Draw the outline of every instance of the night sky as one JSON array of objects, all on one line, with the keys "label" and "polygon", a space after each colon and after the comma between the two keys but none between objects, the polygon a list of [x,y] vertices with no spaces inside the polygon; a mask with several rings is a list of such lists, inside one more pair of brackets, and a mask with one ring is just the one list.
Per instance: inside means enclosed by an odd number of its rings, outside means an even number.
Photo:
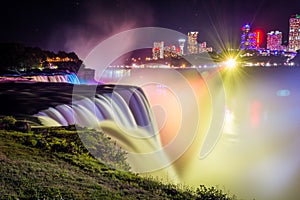
[{"label": "night sky", "polygon": [[294,14],[300,14],[300,5],[299,0],[278,1],[260,0],[245,1],[237,0],[171,0],[169,1],[159,0],[79,0],[24,1],[11,0],[1,4],[0,11],[1,32],[0,30],[0,42],[18,42],[30,46],[37,46],[49,50],[55,51],[62,50],[75,52],[82,58],[95,46],[104,39],[118,32],[137,27],[152,26],[168,28],[181,32],[185,34],[189,31],[199,31],[198,40],[201,42],[206,41],[208,45],[217,48],[220,43],[229,43],[234,47],[239,44],[241,30],[241,26],[245,23],[250,23],[253,29],[259,29],[265,34],[272,30],[278,30],[282,32],[284,36],[283,40],[287,40],[289,17]]}]

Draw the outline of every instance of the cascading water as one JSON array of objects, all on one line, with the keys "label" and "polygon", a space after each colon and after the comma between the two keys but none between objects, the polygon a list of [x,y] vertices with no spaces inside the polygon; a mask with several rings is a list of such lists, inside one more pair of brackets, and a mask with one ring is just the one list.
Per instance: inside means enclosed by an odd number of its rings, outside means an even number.
[{"label": "cascading water", "polygon": [[[195,186],[202,184],[209,186],[218,186],[227,190],[243,199],[295,199],[299,198],[300,174],[300,160],[298,154],[300,147],[298,119],[300,115],[299,101],[300,97],[299,93],[300,87],[299,82],[295,82],[300,73],[299,68],[277,67],[279,68],[243,68],[235,70],[223,70],[220,74],[218,69],[195,70],[191,69],[183,70],[163,69],[130,69],[123,78],[114,76],[119,73],[102,73],[108,76],[112,75],[110,83],[136,85],[141,87],[148,98],[158,124],[159,134],[163,151],[168,157],[170,164],[165,166],[164,171],[174,171],[177,182]],[[164,162],[159,160],[153,158],[153,162]],[[111,77],[104,77],[106,81]]]},{"label": "cascading water", "polygon": [[[154,155],[146,156],[160,149],[162,145],[159,136],[157,126],[147,99],[142,91],[138,87],[130,86],[121,86],[103,85],[95,89],[95,95],[91,94],[79,85],[77,89],[80,88],[81,92],[78,92],[72,103],[59,105],[42,110],[33,116],[40,118],[39,119],[44,126],[65,126],[75,124],[82,127],[88,127],[102,130],[109,136],[117,141],[119,145],[129,152],[128,159],[132,169],[136,172],[146,172],[156,168],[162,168],[158,163],[169,163],[169,160],[163,152],[157,152],[155,157]],[[145,154],[141,158],[140,154]]]},{"label": "cascading water", "polygon": [[[7,89],[6,96],[1,96],[10,106],[3,106],[0,111],[12,112],[15,108],[24,109],[33,114],[39,113],[39,118],[50,124],[62,125],[80,123],[84,126],[98,127],[119,143],[129,154],[128,158],[135,171],[158,176],[193,186],[204,184],[208,186],[219,186],[244,199],[293,199],[299,195],[300,160],[297,154],[299,150],[299,124],[297,120],[300,112],[299,103],[300,98],[299,91],[300,85],[295,81],[300,73],[299,68],[266,68],[243,68],[238,71],[223,72],[221,79],[215,78],[220,74],[206,68],[203,72],[191,69],[182,70],[162,69],[131,69],[125,77],[110,82],[119,86],[99,85],[100,90],[95,89],[93,95],[89,95],[89,86],[78,85],[82,92],[73,92],[73,104],[71,104],[69,86],[56,83],[50,87],[46,87],[42,84],[32,84],[33,91],[28,91],[28,86],[8,89],[10,85],[2,86]],[[36,101],[36,105],[29,108],[23,99],[24,95]],[[19,101],[15,101],[15,96],[12,96],[17,90],[19,94]],[[121,85],[138,85],[142,90],[132,86],[126,87]],[[33,96],[37,88],[40,90],[37,97]],[[155,117],[149,116],[153,111]],[[57,89],[62,91],[57,94]]]},{"label": "cascading water", "polygon": [[[81,97],[81,100],[74,101],[72,105],[59,105],[54,108],[52,107],[35,114],[36,117],[43,116],[46,120],[46,117],[51,118],[51,122],[48,123],[44,120],[44,124],[48,126],[53,126],[54,120],[56,125],[65,126],[75,124],[85,127],[91,127],[96,128],[101,121],[107,120],[111,120],[127,129],[134,129],[138,127],[142,127],[150,134],[155,135],[157,129],[150,110],[147,100],[142,92],[138,88],[121,86],[123,87],[113,89],[112,87],[110,92],[97,93],[94,97]],[[93,125],[92,120],[97,123]]]},{"label": "cascading water", "polygon": [[67,81],[69,83],[76,84],[80,84],[80,81],[75,73],[71,73],[66,75]]},{"label": "cascading water", "polygon": [[10,75],[0,77],[0,82],[13,82],[11,81],[18,82],[46,82],[63,83],[80,84],[80,80],[79,79],[75,73],[64,73],[62,74],[45,74],[37,75],[39,74],[33,75],[27,75],[9,76]]},{"label": "cascading water", "polygon": [[67,73],[69,74],[46,75],[41,75],[27,76],[25,77],[33,81],[40,82],[60,82],[65,83],[80,84],[80,82],[76,74],[72,73]]}]

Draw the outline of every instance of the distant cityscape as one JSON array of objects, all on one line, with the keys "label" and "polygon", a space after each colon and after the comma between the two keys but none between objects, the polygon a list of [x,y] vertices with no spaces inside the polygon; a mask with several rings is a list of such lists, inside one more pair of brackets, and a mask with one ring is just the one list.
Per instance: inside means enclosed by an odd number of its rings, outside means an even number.
[{"label": "distant cityscape", "polygon": [[[267,33],[267,41],[266,48],[261,46],[263,36],[261,30],[252,30],[251,24],[244,24],[241,29],[242,30],[240,48],[242,50],[256,50],[263,54],[273,54],[284,53],[288,52],[295,53],[300,49],[300,15],[297,14],[290,17],[289,22],[289,41],[287,46],[282,43],[282,32],[278,30],[273,30]],[[155,61],[159,58],[169,57],[163,52],[170,52],[176,54],[182,55],[189,54],[196,54],[206,52],[213,52],[213,47],[208,47],[206,42],[202,42],[198,43],[198,34],[197,30],[192,32],[188,32],[187,47],[187,51],[184,50],[186,39],[179,39],[178,41],[179,45],[176,47],[175,45],[165,46],[163,41],[158,42],[154,42],[152,52],[152,57]]]},{"label": "distant cityscape", "polygon": [[[153,41],[153,46],[140,54],[125,55],[120,59],[112,62],[110,66],[102,66],[110,68],[160,68],[164,67],[177,68],[193,67],[194,68],[218,67],[223,65],[229,57],[235,59],[239,66],[300,66],[300,15],[296,14],[290,17],[289,22],[288,44],[283,44],[283,35],[281,31],[277,30],[271,30],[265,35],[259,30],[254,30],[250,24],[245,24],[241,26],[240,44],[239,49],[225,49],[218,51],[209,46],[206,41],[199,42],[198,31],[189,31],[186,38],[178,38],[178,41],[174,41],[176,44],[167,44],[163,41]],[[21,44],[0,44],[0,74],[4,75],[15,76],[35,74],[42,73],[47,74],[54,73],[77,73],[80,67],[85,64],[74,52],[68,53],[60,51],[56,53],[41,49],[37,47],[27,47]],[[91,69],[92,66],[85,66],[78,76],[85,80],[89,79],[94,76],[94,70]],[[266,36],[266,47],[262,46],[262,38]]]},{"label": "distant cityscape", "polygon": [[[162,67],[182,68],[187,67],[207,67],[207,65],[197,65],[190,63],[191,60],[195,61],[202,59],[204,54],[209,55],[213,62],[213,67],[222,66],[222,62],[230,56],[239,60],[239,66],[300,66],[299,52],[300,48],[300,15],[296,14],[290,17],[289,22],[288,44],[283,42],[283,33],[279,30],[271,30],[264,35],[262,31],[254,28],[248,23],[241,26],[240,44],[238,49],[226,49],[218,50],[208,45],[206,41],[200,41],[198,37],[199,32],[195,30],[187,33],[187,38],[180,38],[172,44],[168,44],[164,41],[153,41],[153,45],[151,51],[137,55],[134,54],[123,59],[119,62],[114,62],[108,67],[127,68]],[[263,40],[267,41],[263,44]]]},{"label": "distant cityscape", "polygon": [[241,45],[241,49],[243,50],[247,50],[272,51],[273,53],[282,52],[296,52],[299,48],[300,50],[300,15],[295,15],[291,16],[289,20],[289,34],[288,36],[289,40],[288,45],[283,45],[282,42],[282,32],[278,30],[273,30],[267,33],[267,43],[266,48],[261,47],[262,39],[263,35],[262,34],[259,30],[253,31],[251,31],[251,28],[249,24],[245,24],[242,28]]}]

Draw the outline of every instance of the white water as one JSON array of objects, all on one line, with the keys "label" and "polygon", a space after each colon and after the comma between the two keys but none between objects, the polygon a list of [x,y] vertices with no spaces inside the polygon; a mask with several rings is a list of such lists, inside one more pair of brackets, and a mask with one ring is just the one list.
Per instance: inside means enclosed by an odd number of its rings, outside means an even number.
[{"label": "white water", "polygon": [[[43,110],[36,114],[35,114],[45,126],[65,126],[73,124],[83,127],[88,127],[102,130],[112,138],[116,140],[121,147],[129,152],[128,159],[131,164],[132,169],[137,172],[144,172],[152,170],[152,167],[161,168],[158,162],[153,162],[153,159],[158,159],[158,157],[150,155],[151,158],[146,158],[145,155],[149,154],[161,148],[161,142],[158,133],[157,126],[148,102],[143,93],[135,87],[123,87],[121,88],[116,88],[110,91],[105,91],[98,93],[92,98],[83,97],[79,100],[75,100],[70,104],[61,105]],[[159,156],[159,161],[165,163],[169,163],[168,158],[161,152],[156,152]],[[139,155],[144,154],[145,157]]]},{"label": "white water", "polygon": [[[68,124],[79,123],[85,126],[100,127],[117,140],[122,147],[130,152],[129,158],[134,170],[153,175],[158,175],[165,178],[193,186],[204,184],[208,186],[218,186],[243,199],[270,199],[274,200],[289,199],[297,199],[300,194],[299,190],[300,182],[300,160],[298,154],[300,147],[298,119],[300,115],[300,84],[294,81],[300,73],[298,71],[290,72],[286,69],[279,71],[272,71],[261,76],[256,73],[249,73],[242,77],[229,74],[220,79],[214,71],[199,72],[195,70],[139,69],[119,72],[104,73],[103,82],[140,86],[149,100],[150,106],[143,100],[144,95],[137,94],[133,102],[139,102],[130,107],[128,103],[128,95],[119,91],[114,99],[110,94],[99,94],[93,99],[84,99],[72,105],[64,105],[39,113],[40,116],[45,115],[55,124]],[[153,111],[155,118],[148,114]],[[148,135],[153,136],[150,140],[146,139]]]},{"label": "white water", "polygon": [[[297,154],[300,150],[300,139],[299,134],[300,126],[298,121],[300,114],[300,85],[297,81],[300,74],[299,68],[246,69],[238,71],[227,71],[221,79],[215,69],[201,72],[194,70],[181,70],[143,69],[134,69],[126,72],[123,78],[106,76],[102,79],[112,83],[138,85],[143,89],[155,114],[164,151],[172,163],[172,169],[176,170],[177,182],[195,186],[202,184],[209,186],[218,186],[243,199],[262,199],[267,200],[297,199],[300,195],[299,189],[300,183],[300,158]],[[191,143],[184,144],[185,140],[193,139]],[[192,100],[196,100],[196,105]],[[110,74],[119,74],[115,72]]]},{"label": "white water", "polygon": [[75,73],[69,73],[71,74],[55,75],[41,75],[27,76],[23,77],[33,81],[40,82],[61,82],[65,83],[80,84],[80,82],[78,78]]}]

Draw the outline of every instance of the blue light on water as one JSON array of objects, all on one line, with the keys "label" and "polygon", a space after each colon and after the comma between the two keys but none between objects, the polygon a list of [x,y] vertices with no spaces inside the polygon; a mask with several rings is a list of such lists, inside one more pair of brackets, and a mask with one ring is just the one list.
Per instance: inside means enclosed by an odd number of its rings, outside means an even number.
[{"label": "blue light on water", "polygon": [[283,97],[290,96],[290,91],[286,89],[281,89],[283,90],[278,90],[276,94],[277,94],[277,96]]},{"label": "blue light on water", "polygon": [[72,73],[67,75],[67,79],[68,83],[76,84],[80,84],[80,82],[76,74]]}]

